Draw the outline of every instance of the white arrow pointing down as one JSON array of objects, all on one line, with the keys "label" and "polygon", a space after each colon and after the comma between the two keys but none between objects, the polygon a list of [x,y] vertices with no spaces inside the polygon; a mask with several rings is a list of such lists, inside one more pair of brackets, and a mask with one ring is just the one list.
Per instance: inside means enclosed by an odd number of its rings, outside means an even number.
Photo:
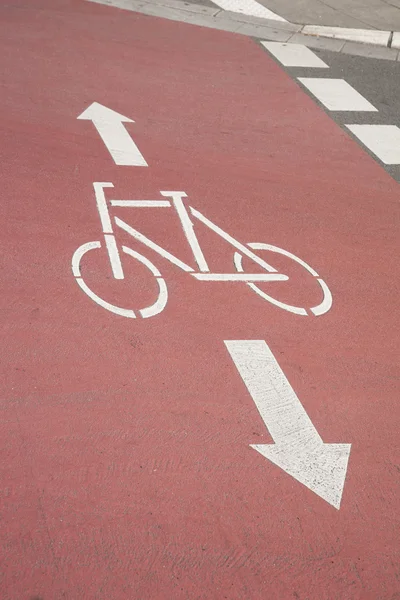
[{"label": "white arrow pointing down", "polygon": [[149,166],[124,126],[123,123],[128,122],[134,123],[134,121],[96,102],[94,102],[81,114],[76,118],[82,120],[88,120],[92,121],[113,159],[117,165],[134,166]]},{"label": "white arrow pointing down", "polygon": [[254,449],[339,510],[345,481],[351,444],[325,444],[322,440],[270,349],[264,340],[234,340],[224,342],[249,392],[253,399],[264,422],[276,444],[250,445]]}]

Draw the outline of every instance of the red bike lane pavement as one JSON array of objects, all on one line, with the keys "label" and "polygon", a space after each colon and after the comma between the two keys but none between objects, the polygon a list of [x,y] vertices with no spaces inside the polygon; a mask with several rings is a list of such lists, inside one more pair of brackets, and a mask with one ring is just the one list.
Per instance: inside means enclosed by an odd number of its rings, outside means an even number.
[{"label": "red bike lane pavement", "polygon": [[[251,38],[163,20],[83,2],[36,0],[0,7],[2,172],[2,392],[0,405],[1,597],[5,599],[209,599],[394,600],[399,594],[399,556],[398,377],[396,369],[396,326],[398,322],[398,185],[289,78]],[[333,307],[321,316],[293,314],[262,299],[243,282],[209,282],[196,279],[122,232],[116,233],[118,242],[144,254],[160,271],[168,287],[168,303],[160,315],[132,320],[107,311],[82,292],[72,274],[71,258],[80,245],[103,239],[92,182],[113,182],[106,194],[121,199],[163,199],[159,190],[185,190],[189,204],[242,243],[263,242],[284,248],[310,264],[330,287]],[[265,340],[324,443],[352,444],[339,510],[249,446],[274,442],[226,347],[225,340]],[[99,297],[135,310],[156,300],[158,284],[146,268],[124,257],[126,280],[114,281],[104,247],[82,260],[82,275]],[[117,207],[110,211],[194,268],[193,255],[174,211]],[[92,123],[76,118],[95,101],[135,121],[123,123],[149,167],[116,165]],[[291,279],[262,285],[263,290],[287,303],[312,306],[322,299],[315,278],[284,257],[268,254],[269,261]],[[212,271],[233,273],[233,246],[198,222],[194,229]]]}]

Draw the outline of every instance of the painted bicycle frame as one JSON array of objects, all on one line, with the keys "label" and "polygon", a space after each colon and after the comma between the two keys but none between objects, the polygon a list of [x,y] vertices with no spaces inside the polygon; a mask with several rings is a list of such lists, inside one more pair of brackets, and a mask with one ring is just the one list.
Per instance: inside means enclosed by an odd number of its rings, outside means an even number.
[{"label": "painted bicycle frame", "polygon": [[[289,312],[305,316],[311,314],[315,316],[323,315],[332,307],[332,295],[327,285],[317,272],[304,261],[288,251],[266,243],[252,243],[245,245],[234,238],[192,206],[186,207],[184,200],[188,196],[182,191],[161,191],[162,200],[106,200],[104,189],[115,187],[111,182],[94,182],[93,186],[104,239],[105,248],[108,254],[113,277],[120,280],[125,278],[120,252],[114,232],[114,224],[133,238],[199,281],[228,282],[243,282],[265,300]],[[190,266],[118,217],[111,219],[109,207],[142,208],[169,208],[175,210],[184,234],[192,252],[197,269]],[[283,281],[288,280],[288,276],[278,272],[275,268],[252,251],[265,250],[283,255],[296,262],[304,268],[315,278],[323,292],[323,299],[318,305],[308,308],[291,305],[274,298],[258,287],[256,283]],[[157,280],[159,292],[156,302],[149,306],[136,311],[111,304],[98,296],[85,282],[81,273],[81,262],[86,253],[102,246],[100,241],[85,243],[75,251],[72,261],[72,270],[79,286],[91,299],[104,308],[118,315],[130,318],[149,318],[162,312],[167,304],[168,292],[166,283],[159,270],[148,258],[126,246],[122,246],[122,252],[144,264]],[[235,273],[215,273],[210,271],[207,261],[195,232],[194,223],[196,219],[235,248],[234,259]],[[245,273],[242,264],[243,255],[250,259],[265,271],[264,273]]]}]

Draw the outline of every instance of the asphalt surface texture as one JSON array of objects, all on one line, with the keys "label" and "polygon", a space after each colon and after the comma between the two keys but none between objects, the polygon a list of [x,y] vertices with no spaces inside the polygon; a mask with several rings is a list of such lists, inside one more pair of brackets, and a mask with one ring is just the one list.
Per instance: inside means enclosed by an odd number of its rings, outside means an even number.
[{"label": "asphalt surface texture", "polygon": [[290,0],[257,0],[264,6],[290,21],[298,23],[345,27],[372,29],[395,30],[400,29],[400,0],[362,0],[337,0],[331,3],[319,0],[298,0],[294,2]]},{"label": "asphalt surface texture", "polygon": [[[284,0],[257,0],[257,2],[278,15],[293,23],[343,27],[367,29],[390,30],[400,31],[400,0],[362,0],[336,0],[330,4],[321,0]],[[194,3],[207,3],[197,1]]]},{"label": "asphalt surface texture", "polygon": [[[330,69],[285,69],[251,37],[76,0],[17,0],[0,8],[0,53],[2,201],[0,208],[3,227],[1,321],[2,347],[0,414],[0,600],[396,600],[399,589],[399,420],[398,349],[399,314],[398,171],[383,168],[342,125],[359,122],[396,124],[398,64],[318,52]],[[343,78],[378,109],[378,113],[335,113],[324,109],[295,79],[301,76]],[[124,278],[113,276],[117,255],[122,257]],[[207,259],[213,281],[196,268]],[[265,279],[265,269],[285,276],[274,282]],[[175,212],[165,197],[178,197]],[[148,166],[134,161],[138,151]],[[81,117],[91,109],[93,123]]]},{"label": "asphalt surface texture", "polygon": [[[400,126],[400,63],[396,61],[391,61],[360,57],[335,52],[323,51],[313,49],[313,52],[329,65],[329,69],[302,68],[296,67],[283,67],[280,62],[276,61],[279,66],[284,69],[295,79],[302,77],[343,78],[355,89],[378,109],[378,112],[332,111],[325,108],[306,88],[302,86],[303,91],[311,96],[316,103],[320,105],[325,112],[342,127],[346,134],[352,137],[351,132],[346,128],[346,124],[379,124]],[[364,150],[374,158],[400,184],[400,165],[384,165],[368,148],[363,146]],[[362,145],[358,139],[354,137],[358,144]]]}]

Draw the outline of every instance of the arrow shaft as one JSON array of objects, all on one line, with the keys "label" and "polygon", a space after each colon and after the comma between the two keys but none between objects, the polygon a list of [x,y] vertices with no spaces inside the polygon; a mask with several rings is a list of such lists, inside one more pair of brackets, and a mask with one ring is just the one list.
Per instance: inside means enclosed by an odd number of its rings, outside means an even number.
[{"label": "arrow shaft", "polygon": [[148,166],[144,158],[138,148],[125,128],[122,122],[115,120],[106,121],[100,120],[93,120],[93,123],[116,164],[130,166]]},{"label": "arrow shaft", "polygon": [[322,440],[270,349],[264,340],[233,340],[224,342],[235,365],[256,405],[259,412],[275,443],[282,444],[295,448],[322,444]]}]

